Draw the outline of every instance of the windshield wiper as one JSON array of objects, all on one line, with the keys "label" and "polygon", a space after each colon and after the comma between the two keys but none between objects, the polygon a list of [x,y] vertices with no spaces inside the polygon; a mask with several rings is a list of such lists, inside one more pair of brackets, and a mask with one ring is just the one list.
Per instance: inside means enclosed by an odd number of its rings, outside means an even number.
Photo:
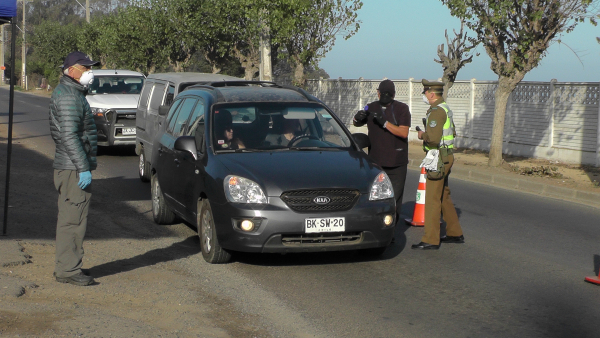
[{"label": "windshield wiper", "polygon": [[336,148],[327,148],[312,146],[314,147],[292,147],[288,148],[291,150],[300,151],[324,151],[322,150],[328,151]]}]

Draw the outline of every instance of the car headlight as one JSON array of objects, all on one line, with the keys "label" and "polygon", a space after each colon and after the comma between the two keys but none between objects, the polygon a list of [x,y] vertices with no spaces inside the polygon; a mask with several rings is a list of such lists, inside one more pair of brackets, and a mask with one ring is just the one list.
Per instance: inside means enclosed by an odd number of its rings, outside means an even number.
[{"label": "car headlight", "polygon": [[393,188],[391,182],[386,173],[382,171],[376,177],[372,184],[369,196],[369,200],[381,200],[391,198],[395,197],[394,196]]},{"label": "car headlight", "polygon": [[228,175],[224,181],[224,189],[228,201],[236,203],[250,203],[263,204],[268,202],[265,195],[259,185],[254,181],[241,177],[232,175]]}]

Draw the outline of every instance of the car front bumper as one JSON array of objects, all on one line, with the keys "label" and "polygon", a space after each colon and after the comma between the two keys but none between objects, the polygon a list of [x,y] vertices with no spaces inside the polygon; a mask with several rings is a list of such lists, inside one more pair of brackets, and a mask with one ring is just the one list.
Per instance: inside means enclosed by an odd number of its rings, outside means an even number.
[{"label": "car front bumper", "polygon": [[[368,195],[360,195],[359,201],[348,211],[325,212],[296,212],[292,210],[278,197],[270,197],[267,205],[252,205],[232,203],[220,204],[211,203],[212,210],[220,245],[225,249],[244,252],[280,253],[336,251],[375,248],[387,246],[392,241],[396,219],[388,226],[384,225],[383,219],[387,215],[395,216],[395,203],[393,199],[377,201],[368,201]],[[328,218],[331,217],[345,217],[345,232],[335,232],[305,233],[305,219],[310,218]],[[240,229],[239,225],[242,220],[252,220],[257,226],[253,232],[246,232]]]}]

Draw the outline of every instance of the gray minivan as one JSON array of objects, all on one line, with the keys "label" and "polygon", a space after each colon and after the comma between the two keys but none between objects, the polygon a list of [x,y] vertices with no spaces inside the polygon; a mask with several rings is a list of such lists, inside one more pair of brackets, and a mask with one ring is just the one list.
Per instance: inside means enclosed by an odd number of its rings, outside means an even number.
[{"label": "gray minivan", "polygon": [[211,84],[215,82],[230,81],[242,81],[245,79],[219,74],[185,72],[173,73],[158,73],[149,75],[145,81],[140,96],[136,112],[136,153],[139,157],[139,176],[142,181],[146,182],[150,181],[151,175],[150,171],[152,160],[152,150],[154,138],[160,125],[165,118],[159,114],[159,106],[166,106],[162,109],[166,112],[176,96],[188,86],[199,84]]}]

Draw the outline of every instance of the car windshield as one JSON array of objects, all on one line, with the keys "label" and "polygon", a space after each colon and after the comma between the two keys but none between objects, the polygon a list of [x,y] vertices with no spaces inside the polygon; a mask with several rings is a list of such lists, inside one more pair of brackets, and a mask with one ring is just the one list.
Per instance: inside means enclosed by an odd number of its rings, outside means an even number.
[{"label": "car windshield", "polygon": [[328,149],[332,150],[351,147],[351,142],[344,129],[332,115],[321,105],[310,103],[271,103],[265,103],[216,105],[212,112],[212,126],[213,144],[215,151],[254,151],[289,150],[294,151],[301,150]]},{"label": "car windshield", "polygon": [[122,76],[115,75],[111,76],[95,76],[92,84],[90,87],[90,94],[139,94],[143,85],[144,78],[139,76]]}]

